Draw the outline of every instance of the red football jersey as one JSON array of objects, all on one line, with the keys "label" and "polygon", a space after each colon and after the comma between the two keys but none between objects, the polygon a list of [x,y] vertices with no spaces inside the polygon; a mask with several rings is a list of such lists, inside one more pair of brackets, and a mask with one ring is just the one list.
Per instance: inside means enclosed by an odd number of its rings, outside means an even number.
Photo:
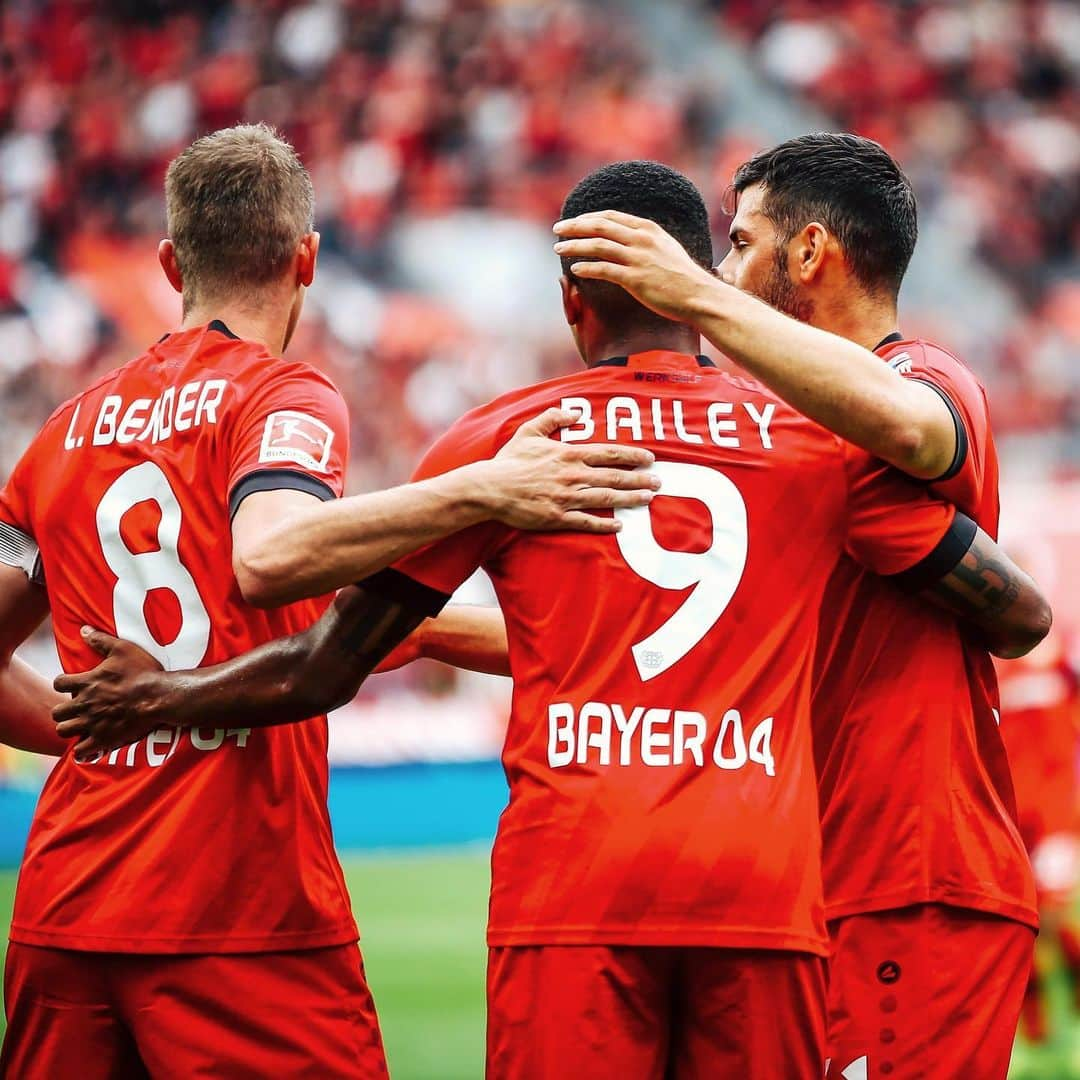
[{"label": "red football jersey", "polygon": [[655,451],[664,489],[649,508],[619,512],[624,528],[617,536],[517,532],[495,524],[477,526],[401,561],[397,569],[446,595],[481,565],[492,578],[506,618],[515,695],[503,755],[511,795],[495,841],[489,935],[491,945],[556,944],[717,945],[825,952],[817,804],[809,725],[811,663],[820,597],[829,573],[845,548],[867,565],[888,575],[908,569],[933,550],[950,527],[954,510],[799,415],[754,383],[717,371],[705,359],[659,351],[631,356],[507,395],[461,419],[430,451],[416,475],[424,478],[494,454],[521,422],[556,404],[578,412],[579,422],[561,434],[565,442],[634,442]]},{"label": "red football jersey", "polygon": [[[166,336],[142,356],[106,376],[52,415],[20,461],[0,498],[0,518],[34,539],[40,548],[59,654],[65,671],[84,671],[101,659],[79,637],[85,623],[135,641],[172,670],[218,663],[270,640],[305,629],[326,609],[326,599],[263,612],[244,603],[231,567],[230,512],[252,491],[294,487],[328,499],[341,494],[348,439],[347,410],[335,387],[306,364],[276,358],[260,345],[234,338],[220,322]],[[347,943],[357,936],[341,871],[334,852],[327,809],[327,720],[253,730],[233,726],[227,716],[207,715],[201,726],[187,730],[164,729],[86,765],[65,754],[46,781],[33,822],[18,885],[11,936],[16,942],[84,950],[154,953],[279,950]]]},{"label": "red football jersey", "polygon": [[1007,750],[1015,786],[1021,834],[1030,853],[1034,853],[1041,841],[1055,834],[1080,835],[1080,682],[1058,641],[1049,641],[1025,658],[997,663],[1001,692],[1001,733]]},{"label": "red football jersey", "polygon": [[[940,902],[999,914],[1037,925],[1033,878],[1015,822],[1015,803],[1007,758],[997,727],[997,688],[991,656],[968,641],[953,618],[896,590],[845,557],[833,572],[821,611],[822,631],[815,664],[814,727],[823,821],[824,871],[828,918],[925,902]],[[941,394],[957,420],[958,454],[950,471],[932,487],[995,537],[998,524],[998,467],[984,391],[972,373],[951,353],[920,339],[884,343],[877,353],[904,376],[927,382]]]}]

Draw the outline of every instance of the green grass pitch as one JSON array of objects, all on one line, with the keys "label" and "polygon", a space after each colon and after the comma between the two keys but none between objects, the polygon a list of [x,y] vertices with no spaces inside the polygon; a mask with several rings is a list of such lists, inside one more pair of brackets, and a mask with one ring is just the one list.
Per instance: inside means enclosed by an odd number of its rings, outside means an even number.
[{"label": "green grass pitch", "polygon": [[[483,1076],[485,951],[483,941],[488,881],[487,851],[470,850],[345,858],[344,863],[360,925],[367,972],[379,1010],[394,1080],[478,1080]],[[1080,1080],[1080,1032],[1064,1016],[1064,989],[1058,986],[1055,998],[1055,1020],[1060,1033],[1051,1045],[1037,1050],[1018,1045],[1010,1080]],[[0,926],[8,924],[15,879],[13,872],[0,872]]]}]

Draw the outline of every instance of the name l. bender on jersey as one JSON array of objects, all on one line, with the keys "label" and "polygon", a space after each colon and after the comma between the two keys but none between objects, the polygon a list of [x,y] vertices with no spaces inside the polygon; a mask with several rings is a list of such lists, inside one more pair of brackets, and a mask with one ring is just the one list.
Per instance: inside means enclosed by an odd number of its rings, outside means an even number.
[{"label": "name l. bender on jersey", "polygon": [[167,387],[157,399],[140,397],[128,402],[120,395],[104,396],[92,425],[87,428],[80,426],[80,415],[84,402],[75,405],[63,445],[66,451],[83,447],[89,434],[92,446],[99,447],[116,443],[122,445],[138,442],[160,443],[179,432],[218,422],[218,412],[229,384],[226,379],[193,380],[180,387]]},{"label": "name l. bender on jersey", "polygon": [[[738,449],[743,445],[743,439],[757,440],[763,450],[773,450],[770,427],[776,411],[776,402],[763,402],[760,407],[752,401],[708,403],[705,426],[699,431],[687,426],[685,403],[678,399],[650,398],[645,403],[632,396],[614,395],[594,410],[593,401],[585,397],[563,397],[560,403],[562,409],[578,414],[578,423],[560,430],[562,442],[588,441],[595,437],[611,442],[619,441],[619,432],[627,432],[634,442],[648,442],[674,440],[689,444],[703,444],[707,441],[719,447]],[[603,430],[597,434],[598,424]]]}]

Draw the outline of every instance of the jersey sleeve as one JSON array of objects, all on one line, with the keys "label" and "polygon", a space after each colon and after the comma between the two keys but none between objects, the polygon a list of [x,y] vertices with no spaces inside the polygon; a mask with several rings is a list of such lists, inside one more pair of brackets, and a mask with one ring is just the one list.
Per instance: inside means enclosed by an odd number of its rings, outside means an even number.
[{"label": "jersey sleeve", "polygon": [[984,392],[974,375],[955,358],[921,342],[918,347],[907,346],[913,361],[909,368],[900,369],[904,377],[925,383],[940,396],[952,414],[956,430],[956,451],[952,462],[943,475],[932,482],[933,489],[944,498],[961,505],[973,507],[980,503],[986,481],[985,465],[990,434],[989,414]]},{"label": "jersey sleeve", "polygon": [[34,489],[32,481],[34,454],[38,442],[36,438],[17,464],[8,481],[0,491],[0,563],[20,569],[36,584],[45,584],[39,548],[35,539],[30,500],[30,494]]},{"label": "jersey sleeve", "polygon": [[231,433],[228,468],[229,513],[231,518],[248,495],[261,491],[286,489],[304,491],[324,501],[342,496],[349,451],[348,409],[339,391],[328,378],[307,365],[282,362],[269,367],[264,377],[245,398]]},{"label": "jersey sleeve", "polygon": [[[884,576],[900,575],[922,566],[932,573],[939,547],[946,544],[956,515],[955,508],[880,460],[849,444],[844,444],[844,464],[847,476],[848,494],[845,546],[848,553],[869,570]],[[911,574],[908,579],[912,584],[919,575]]]},{"label": "jersey sleeve", "polygon": [[[406,582],[418,583],[426,589],[441,595],[443,602],[483,564],[506,531],[497,522],[483,522],[429,545],[399,560],[392,568],[361,583],[387,593],[392,592],[399,599],[414,606],[417,593]],[[431,447],[410,478],[415,482],[434,477],[479,460],[490,458],[495,453],[497,430],[468,416],[457,423]]]}]

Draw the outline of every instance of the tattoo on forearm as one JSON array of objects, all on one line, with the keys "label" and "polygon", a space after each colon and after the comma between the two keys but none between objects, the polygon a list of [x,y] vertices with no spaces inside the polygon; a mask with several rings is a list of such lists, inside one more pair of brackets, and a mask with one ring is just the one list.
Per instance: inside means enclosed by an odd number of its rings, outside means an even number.
[{"label": "tattoo on forearm", "polygon": [[996,552],[984,550],[981,542],[977,539],[954,570],[952,575],[983,601],[988,615],[999,615],[1008,610],[1017,600],[1021,592],[1021,584],[1009,566],[998,557]]}]

